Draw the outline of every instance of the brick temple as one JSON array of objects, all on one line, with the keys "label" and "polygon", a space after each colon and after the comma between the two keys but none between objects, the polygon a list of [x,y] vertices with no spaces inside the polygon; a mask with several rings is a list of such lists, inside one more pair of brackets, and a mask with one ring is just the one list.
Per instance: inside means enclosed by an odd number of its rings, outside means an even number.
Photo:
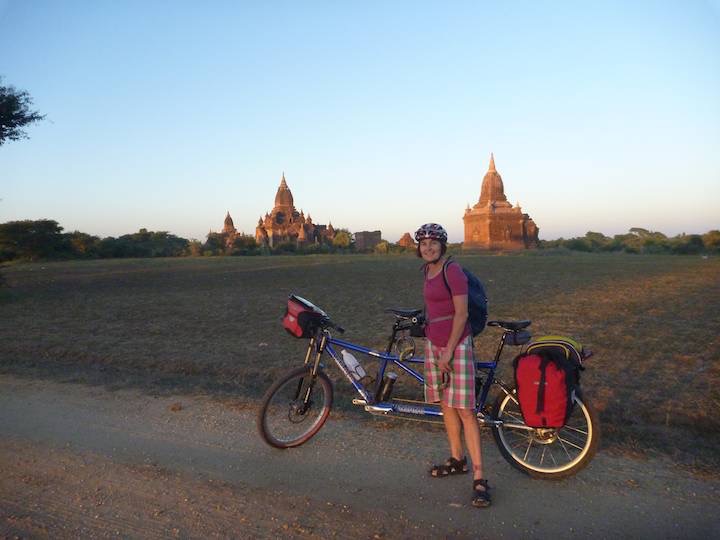
[{"label": "brick temple", "polygon": [[538,237],[539,229],[529,215],[523,212],[519,204],[514,206],[506,199],[502,178],[496,169],[493,154],[491,154],[489,168],[483,179],[479,201],[472,208],[468,206],[463,217],[464,225],[464,238],[463,249],[513,250],[534,248],[538,246]]},{"label": "brick temple", "polygon": [[359,231],[354,233],[355,243],[356,250],[363,251],[375,249],[375,246],[381,242],[381,233],[380,229],[375,231]]},{"label": "brick temple", "polygon": [[299,247],[310,244],[319,243],[331,243],[335,235],[335,231],[331,223],[324,225],[314,224],[310,215],[305,216],[303,211],[298,212],[294,205],[294,200],[283,173],[279,188],[276,193],[274,207],[270,212],[260,217],[255,232],[255,238],[258,245],[264,245],[272,248],[282,243],[294,243]]},{"label": "brick temple", "polygon": [[407,249],[416,249],[416,244],[409,232],[405,232],[402,236],[397,243],[400,246]]}]

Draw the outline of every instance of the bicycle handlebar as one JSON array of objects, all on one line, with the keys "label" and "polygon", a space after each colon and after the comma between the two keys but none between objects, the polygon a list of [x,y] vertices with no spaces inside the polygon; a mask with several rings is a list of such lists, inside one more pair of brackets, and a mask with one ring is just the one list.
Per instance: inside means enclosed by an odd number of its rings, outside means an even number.
[{"label": "bicycle handlebar", "polygon": [[326,317],[323,318],[322,323],[322,328],[331,328],[341,333],[345,332],[345,328],[333,322],[330,318],[326,316]]}]

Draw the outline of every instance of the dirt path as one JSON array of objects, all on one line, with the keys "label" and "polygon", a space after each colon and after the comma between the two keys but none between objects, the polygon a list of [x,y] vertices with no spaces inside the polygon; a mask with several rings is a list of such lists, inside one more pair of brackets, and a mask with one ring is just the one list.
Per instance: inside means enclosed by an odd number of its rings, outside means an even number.
[{"label": "dirt path", "polygon": [[429,479],[425,471],[431,460],[446,455],[443,432],[416,428],[412,424],[331,419],[314,440],[300,448],[282,452],[265,446],[255,433],[254,410],[240,403],[220,403],[205,397],[157,397],[133,391],[108,391],[99,387],[24,379],[2,375],[0,387],[0,536],[41,538],[110,537],[267,537],[416,538],[420,537],[555,538],[585,537],[686,538],[720,537],[720,481],[695,479],[663,462],[630,460],[601,454],[579,476],[560,482],[531,481],[503,461],[487,433],[485,448],[486,467],[495,489],[493,507],[482,511],[468,506],[469,478]]}]

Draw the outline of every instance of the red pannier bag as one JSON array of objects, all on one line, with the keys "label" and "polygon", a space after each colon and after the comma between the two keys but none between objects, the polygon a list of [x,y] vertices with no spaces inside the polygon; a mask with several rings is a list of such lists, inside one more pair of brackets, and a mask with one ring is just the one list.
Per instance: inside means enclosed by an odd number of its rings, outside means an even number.
[{"label": "red pannier bag", "polygon": [[529,346],[527,351],[517,356],[513,363],[518,402],[526,425],[536,428],[559,428],[565,425],[573,409],[575,392],[579,390],[579,371],[582,367],[582,347],[569,338],[552,340],[547,338],[542,338]]},{"label": "red pannier bag", "polygon": [[323,311],[307,300],[301,297],[291,294],[288,298],[286,311],[282,320],[282,324],[286,331],[296,338],[308,338],[312,336],[322,320],[327,315]]}]

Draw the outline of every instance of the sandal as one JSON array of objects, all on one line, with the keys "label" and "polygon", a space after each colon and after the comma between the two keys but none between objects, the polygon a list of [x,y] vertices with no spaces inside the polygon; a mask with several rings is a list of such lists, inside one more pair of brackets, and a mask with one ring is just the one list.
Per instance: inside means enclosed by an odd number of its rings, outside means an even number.
[{"label": "sandal", "polygon": [[452,475],[465,474],[468,472],[467,459],[465,456],[460,460],[451,457],[443,464],[434,465],[429,471],[430,476],[439,478]]},{"label": "sandal", "polygon": [[[472,505],[476,507],[487,507],[491,505],[491,498],[489,492],[490,488],[486,479],[478,479],[473,481],[473,488]],[[478,491],[478,486],[485,488]]]}]

